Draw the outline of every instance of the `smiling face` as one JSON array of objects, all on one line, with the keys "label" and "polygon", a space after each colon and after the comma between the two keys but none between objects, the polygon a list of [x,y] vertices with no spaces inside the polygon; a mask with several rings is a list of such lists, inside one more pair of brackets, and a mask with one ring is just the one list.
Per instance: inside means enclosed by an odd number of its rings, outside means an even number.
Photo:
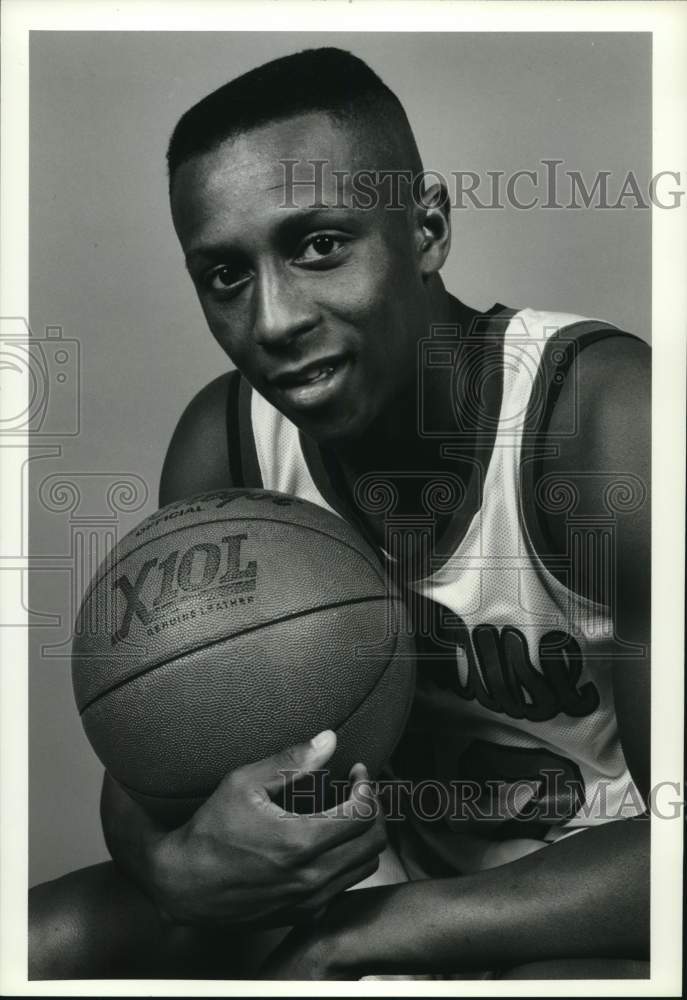
[{"label": "smiling face", "polygon": [[[253,129],[179,165],[172,183],[172,217],[206,318],[214,337],[257,391],[320,444],[358,439],[380,416],[393,412],[415,380],[417,339],[427,333],[427,274],[422,265],[422,230],[411,207],[400,209],[355,207],[350,184],[342,186],[333,173],[390,168],[372,142],[322,113],[310,113]],[[314,179],[313,169],[303,161],[325,160],[322,187],[316,193],[312,183],[285,190],[285,160],[297,161],[295,179]]]}]

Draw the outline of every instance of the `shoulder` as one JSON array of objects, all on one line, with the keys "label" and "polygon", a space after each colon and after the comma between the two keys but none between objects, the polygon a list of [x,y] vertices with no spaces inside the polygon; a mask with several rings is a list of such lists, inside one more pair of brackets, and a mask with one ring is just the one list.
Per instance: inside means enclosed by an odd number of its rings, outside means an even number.
[{"label": "shoulder", "polygon": [[174,430],[164,461],[160,480],[159,501],[160,507],[197,492],[230,486],[227,428],[227,409],[229,394],[239,378],[238,372],[233,371],[222,374],[209,383],[195,395],[183,412]]},{"label": "shoulder", "polygon": [[557,452],[556,467],[561,473],[580,474],[577,489],[583,501],[593,487],[593,476],[648,476],[650,456],[651,380],[651,353],[648,344],[638,338],[620,331],[580,347],[566,375],[545,431],[545,444]]},{"label": "shoulder", "polygon": [[[649,519],[648,488],[650,475],[651,357],[650,347],[639,338],[611,328],[601,330],[598,324],[598,333],[566,341],[566,330],[560,331],[560,341],[570,344],[565,368],[549,382],[554,403],[544,407],[533,450],[539,457],[531,462],[530,496],[525,506],[527,524],[539,555],[547,562],[563,567],[568,582],[572,571],[585,597],[605,603],[607,595],[590,582],[582,583],[587,567],[569,565],[568,530],[571,518],[591,525],[611,521],[622,526],[623,544],[641,560],[648,558]],[[546,346],[549,356],[555,352],[555,338]]]},{"label": "shoulder", "polygon": [[[598,416],[610,418],[620,410],[631,413],[633,408],[633,393],[639,392],[643,401],[650,402],[651,349],[647,343],[636,336],[620,331],[609,330],[608,334],[588,344],[581,343],[571,366],[561,395],[574,393],[580,405],[586,405]],[[552,434],[557,431],[561,407],[555,407],[550,427]],[[586,430],[582,412],[578,414],[580,431]]]}]

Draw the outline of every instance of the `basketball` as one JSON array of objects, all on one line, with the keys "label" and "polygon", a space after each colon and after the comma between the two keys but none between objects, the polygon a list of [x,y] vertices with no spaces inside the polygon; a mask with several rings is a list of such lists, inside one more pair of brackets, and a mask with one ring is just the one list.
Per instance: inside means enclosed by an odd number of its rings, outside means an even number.
[{"label": "basketball", "polygon": [[401,598],[391,591],[378,556],[356,531],[337,515],[297,497],[260,490],[235,489],[203,494],[162,508],[129,533],[111,552],[88,587],[77,617],[72,652],[72,676],[76,701],[87,737],[107,770],[133,796],[161,818],[180,819],[191,814],[232,769],[262,759],[328,728],[337,733],[337,750],[328,765],[329,778],[344,782],[353,763],[363,760],[374,779],[392,752],[405,724],[414,690],[414,653]]}]

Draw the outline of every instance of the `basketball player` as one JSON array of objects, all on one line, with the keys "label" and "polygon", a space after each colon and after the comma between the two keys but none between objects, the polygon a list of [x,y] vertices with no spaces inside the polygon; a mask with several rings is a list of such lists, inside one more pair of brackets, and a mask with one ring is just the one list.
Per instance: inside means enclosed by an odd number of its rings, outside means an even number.
[{"label": "basketball player", "polygon": [[[361,761],[339,819],[275,819],[269,806],[283,767],[304,772],[325,767],[336,743],[332,733],[230,775],[184,828],[159,829],[111,778],[105,781],[102,806],[105,833],[114,861],[34,889],[32,934],[35,977],[157,975],[241,976],[249,937],[262,927],[294,927],[260,968],[263,977],[353,979],[377,975],[547,977],[632,977],[648,975],[649,515],[649,351],[642,341],[601,320],[497,305],[484,315],[450,295],[439,276],[450,245],[449,205],[442,184],[400,185],[391,198],[388,179],[422,175],[422,161],[400,102],[364,63],[339,49],[322,49],[278,59],[224,86],[187,112],[176,128],[168,153],[173,222],[210,330],[236,367],[201,390],[179,420],[164,463],[159,503],[230,485],[283,490],[332,509],[355,524],[381,551],[418,621],[417,703],[388,775],[405,784],[403,819],[358,816],[368,776]],[[345,892],[375,872],[381,854],[385,882]]]}]

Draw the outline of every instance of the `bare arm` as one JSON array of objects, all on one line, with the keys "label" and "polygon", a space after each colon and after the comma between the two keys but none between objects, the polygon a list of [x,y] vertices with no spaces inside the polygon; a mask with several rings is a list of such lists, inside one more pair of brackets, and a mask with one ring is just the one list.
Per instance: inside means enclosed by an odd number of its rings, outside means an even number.
[{"label": "bare arm", "polygon": [[264,974],[273,978],[357,978],[371,974],[420,974],[500,968],[552,958],[609,957],[648,958],[649,914],[648,819],[613,822],[576,835],[505,866],[459,878],[426,880],[346,893],[336,899],[314,933],[305,928],[294,931],[271,960]]},{"label": "bare arm", "polygon": [[[651,475],[651,366],[649,346],[638,340],[612,337],[583,350],[570,373],[551,423],[551,438],[559,447],[559,457],[548,461],[542,473],[570,482],[579,496],[574,513],[592,523],[611,518],[614,542],[608,565],[591,567],[585,559],[572,566],[572,586],[581,595],[610,607],[616,636],[612,669],[616,712],[621,742],[633,779],[646,799],[649,787],[650,657],[651,525],[650,483]],[[557,553],[566,554],[566,514],[547,513],[548,531]],[[581,432],[572,437],[557,434],[569,419],[562,415],[571,412],[571,394]]]},{"label": "bare arm", "polygon": [[226,418],[227,393],[231,374],[227,373],[215,379],[201,390],[188,405],[178,422],[167,450],[162,469],[159,492],[159,506],[161,507],[195,493],[230,487]]}]

